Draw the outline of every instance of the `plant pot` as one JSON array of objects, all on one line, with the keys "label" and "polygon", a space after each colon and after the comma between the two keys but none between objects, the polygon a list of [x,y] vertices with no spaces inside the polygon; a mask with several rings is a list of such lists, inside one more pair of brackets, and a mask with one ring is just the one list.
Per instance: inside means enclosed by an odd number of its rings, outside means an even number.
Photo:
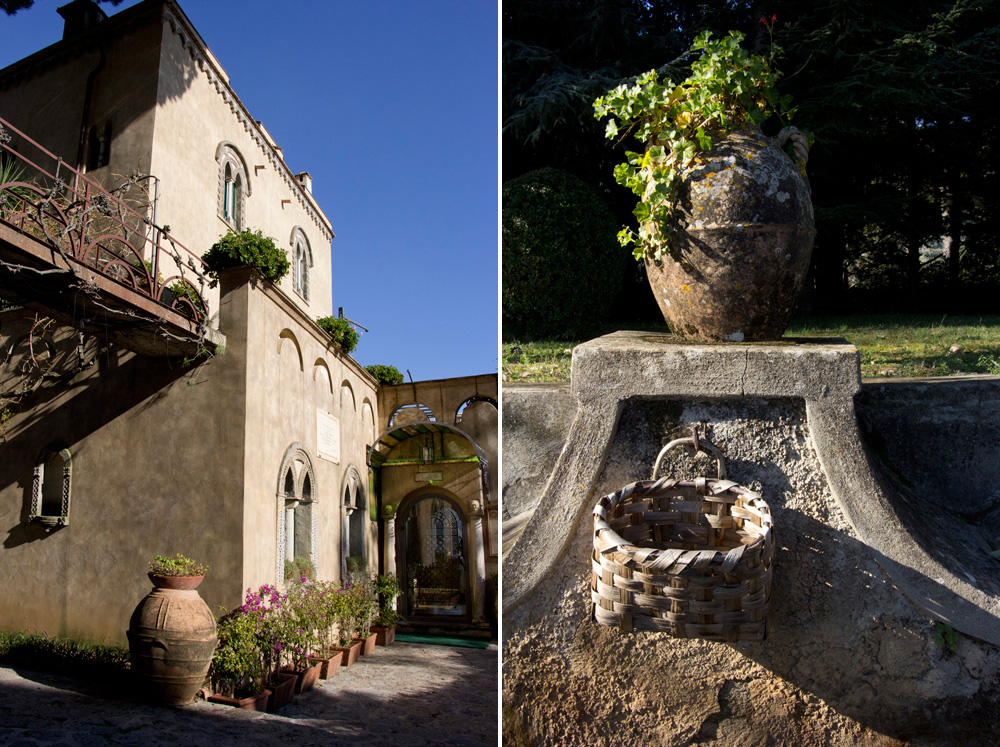
[{"label": "plant pot", "polygon": [[204,684],[217,642],[215,618],[196,590],[178,590],[155,587],[138,605],[132,615],[127,633],[132,671],[146,695],[155,701],[172,704],[189,703]]},{"label": "plant pot", "polygon": [[777,140],[752,131],[715,136],[714,148],[698,157],[684,170],[680,192],[680,218],[674,225],[654,227],[654,231],[667,230],[673,238],[672,252],[659,261],[645,260],[647,275],[661,312],[675,336],[704,341],[755,341],[780,339],[796,309],[810,263],[815,227],[809,186],[803,171],[779,146]]},{"label": "plant pot", "polygon": [[375,649],[377,635],[372,631],[366,638],[356,637],[352,640],[357,643],[361,644],[361,649],[358,655],[363,655],[370,654]]},{"label": "plant pot", "polygon": [[271,696],[268,701],[267,706],[267,712],[273,713],[278,711],[282,707],[290,702],[294,694],[298,677],[294,674],[282,672],[279,672],[274,675],[269,686],[271,690]]},{"label": "plant pot", "polygon": [[210,702],[227,705],[241,709],[255,711],[265,711],[272,692],[266,689],[259,694],[240,699],[230,697],[218,694],[211,695],[206,699]]},{"label": "plant pot", "polygon": [[395,637],[395,626],[389,627],[373,627],[372,630],[376,635],[376,645],[386,646],[393,644]]},{"label": "plant pot", "polygon": [[339,652],[342,656],[341,662],[343,667],[348,667],[357,661],[362,647],[362,641],[352,643],[349,647],[331,646],[331,652]]},{"label": "plant pot", "polygon": [[297,671],[290,669],[282,669],[283,673],[294,675],[296,679],[294,691],[296,695],[308,691],[314,688],[320,679],[322,665],[318,663],[308,667],[303,671]]},{"label": "plant pot", "polygon": [[197,588],[204,579],[204,575],[196,576],[163,576],[147,573],[148,577],[153,584],[155,588],[159,588],[175,590],[192,590]]},{"label": "plant pot", "polygon": [[325,657],[319,656],[310,656],[310,660],[317,663],[320,667],[320,679],[328,679],[332,677],[338,672],[342,662],[342,654],[331,654]]}]

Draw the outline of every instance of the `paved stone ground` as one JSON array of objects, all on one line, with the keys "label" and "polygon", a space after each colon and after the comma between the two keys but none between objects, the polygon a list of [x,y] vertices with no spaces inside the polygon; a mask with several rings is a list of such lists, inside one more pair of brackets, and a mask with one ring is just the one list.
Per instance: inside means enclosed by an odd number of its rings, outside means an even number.
[{"label": "paved stone ground", "polygon": [[477,747],[498,745],[498,650],[495,643],[485,650],[399,642],[377,649],[308,693],[297,696],[277,714],[254,713],[200,701],[181,707],[158,707],[143,702],[133,693],[115,692],[108,686],[20,669],[0,668],[0,745],[7,747],[101,747],[113,745],[216,747],[239,744],[244,747],[285,743],[299,747],[402,745],[409,747]]}]

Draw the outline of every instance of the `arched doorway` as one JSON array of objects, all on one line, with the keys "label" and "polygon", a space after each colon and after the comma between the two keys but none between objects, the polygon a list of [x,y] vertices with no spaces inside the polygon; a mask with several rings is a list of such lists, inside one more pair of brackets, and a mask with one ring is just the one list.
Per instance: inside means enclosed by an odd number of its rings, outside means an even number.
[{"label": "arched doorway", "polygon": [[471,607],[466,523],[459,504],[441,494],[431,493],[418,496],[402,505],[396,521],[396,571],[404,592],[400,601],[400,613],[407,618],[444,618],[452,620],[468,618]]}]

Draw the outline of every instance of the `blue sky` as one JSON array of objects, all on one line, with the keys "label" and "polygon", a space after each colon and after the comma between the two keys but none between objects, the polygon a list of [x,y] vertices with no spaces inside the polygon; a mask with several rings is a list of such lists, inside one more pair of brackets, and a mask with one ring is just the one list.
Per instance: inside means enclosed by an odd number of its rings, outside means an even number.
[{"label": "blue sky", "polygon": [[[333,307],[368,328],[353,355],[361,364],[390,363],[417,380],[490,373],[498,371],[498,4],[476,0],[180,0],[182,8],[229,75],[237,95],[273,136],[293,172],[308,171],[313,177],[313,193],[333,224]],[[10,17],[0,14],[0,68],[60,40],[63,24],[55,9],[70,0],[36,0],[34,7]],[[127,0],[118,6],[101,5],[111,15],[137,3]]]}]

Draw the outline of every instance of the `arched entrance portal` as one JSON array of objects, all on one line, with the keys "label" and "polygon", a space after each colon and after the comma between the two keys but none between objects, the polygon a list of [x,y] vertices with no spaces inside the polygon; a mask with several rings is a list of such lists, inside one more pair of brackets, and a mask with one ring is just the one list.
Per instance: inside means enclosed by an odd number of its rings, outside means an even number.
[{"label": "arched entrance portal", "polygon": [[396,521],[396,571],[404,591],[400,604],[400,613],[407,618],[446,618],[452,620],[468,618],[470,610],[469,575],[469,562],[467,553],[466,524],[461,509],[457,503],[443,495],[433,493],[421,495],[403,504]]}]

